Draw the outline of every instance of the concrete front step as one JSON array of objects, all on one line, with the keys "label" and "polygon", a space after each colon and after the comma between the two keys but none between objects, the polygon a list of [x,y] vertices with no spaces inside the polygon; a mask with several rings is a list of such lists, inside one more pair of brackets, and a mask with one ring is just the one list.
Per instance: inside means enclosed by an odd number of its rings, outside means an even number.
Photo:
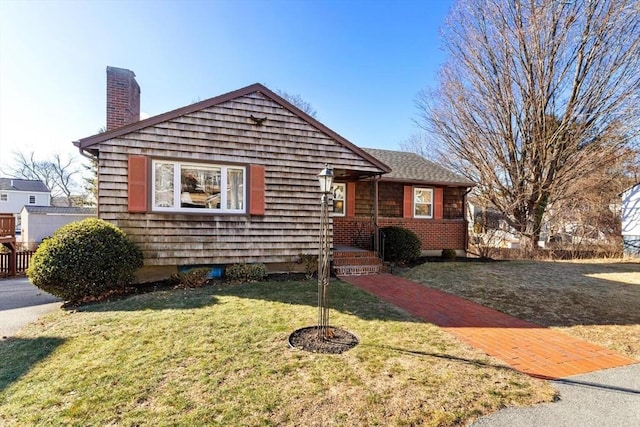
[{"label": "concrete front step", "polygon": [[334,266],[343,266],[352,265],[356,266],[365,265],[381,265],[382,263],[381,259],[377,257],[335,257],[334,255],[333,262]]},{"label": "concrete front step", "polygon": [[374,251],[336,251],[333,255],[333,270],[336,275],[367,275],[380,273],[386,271],[382,261]]},{"label": "concrete front step", "polygon": [[385,267],[382,265],[359,265],[357,266],[334,266],[334,274],[337,276],[350,276],[367,275],[371,275],[380,273],[385,272]]}]

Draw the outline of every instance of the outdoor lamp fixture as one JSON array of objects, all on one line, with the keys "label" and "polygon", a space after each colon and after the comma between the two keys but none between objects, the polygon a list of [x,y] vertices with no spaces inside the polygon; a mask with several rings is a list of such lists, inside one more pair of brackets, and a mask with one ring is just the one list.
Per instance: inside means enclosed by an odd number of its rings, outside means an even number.
[{"label": "outdoor lamp fixture", "polygon": [[298,329],[289,336],[289,346],[317,353],[325,353],[338,354],[348,350],[358,344],[358,338],[349,332],[339,328],[329,326],[328,289],[330,273],[330,254],[332,237],[331,233],[329,203],[333,191],[332,186],[334,177],[332,168],[325,164],[324,168],[317,176],[319,181],[321,193],[321,209],[319,235],[318,273],[318,316],[317,325]]},{"label": "outdoor lamp fixture", "polygon": [[333,170],[326,164],[325,168],[318,174],[318,178],[322,194],[321,203],[320,243],[318,261],[318,314],[317,337],[321,340],[326,340],[332,337],[329,329],[328,296],[328,292],[330,261],[330,249],[331,239],[329,223],[329,195],[332,191],[333,177]]},{"label": "outdoor lamp fixture", "polygon": [[327,165],[325,165],[325,168],[318,174],[318,178],[320,185],[321,192],[324,194],[330,193],[333,182],[333,170]]}]

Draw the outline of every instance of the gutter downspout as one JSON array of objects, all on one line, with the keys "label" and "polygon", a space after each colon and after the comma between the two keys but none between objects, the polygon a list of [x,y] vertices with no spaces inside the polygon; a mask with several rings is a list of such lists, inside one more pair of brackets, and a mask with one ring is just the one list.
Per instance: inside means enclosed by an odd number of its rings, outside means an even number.
[{"label": "gutter downspout", "polygon": [[471,187],[463,194],[463,216],[465,233],[464,236],[464,243],[465,257],[467,256],[469,243],[469,222],[467,216],[468,211],[467,199],[467,195],[474,189]]},{"label": "gutter downspout", "polygon": [[[80,141],[72,141],[73,145],[77,147],[81,156],[85,157],[91,161],[98,161],[98,156],[96,156],[86,153],[82,147]],[[97,218],[100,218],[99,202],[96,196],[96,214]],[[96,191],[99,195],[99,184],[100,180],[96,176]],[[99,165],[98,163],[96,169],[97,169],[96,173],[98,174]]]},{"label": "gutter downspout", "polygon": [[374,227],[375,231],[374,240],[374,250],[380,254],[380,243],[379,239],[380,237],[378,221],[379,217],[379,211],[378,207],[379,203],[379,190],[378,186],[381,175],[373,176],[374,190]]}]

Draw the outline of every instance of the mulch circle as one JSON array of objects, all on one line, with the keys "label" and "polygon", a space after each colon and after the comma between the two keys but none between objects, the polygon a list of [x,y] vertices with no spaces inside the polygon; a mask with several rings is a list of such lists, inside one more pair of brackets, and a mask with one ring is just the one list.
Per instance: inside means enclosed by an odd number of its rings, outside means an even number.
[{"label": "mulch circle", "polygon": [[289,337],[289,344],[292,348],[296,348],[315,353],[340,354],[356,346],[359,342],[357,337],[353,334],[345,330],[329,326],[331,332],[332,338],[326,339],[318,338],[318,326],[312,326],[299,329],[293,332]]}]

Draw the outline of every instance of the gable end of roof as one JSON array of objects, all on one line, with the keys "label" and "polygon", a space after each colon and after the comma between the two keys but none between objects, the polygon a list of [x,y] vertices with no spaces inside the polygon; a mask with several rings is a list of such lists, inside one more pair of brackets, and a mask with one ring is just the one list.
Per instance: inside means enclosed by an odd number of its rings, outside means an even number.
[{"label": "gable end of roof", "polygon": [[189,105],[136,122],[121,127],[108,132],[98,134],[75,141],[74,145],[82,152],[102,142],[151,126],[197,111],[212,107],[236,98],[259,92],[306,122],[318,130],[333,138],[339,143],[368,161],[386,173],[390,172],[391,168],[383,162],[355,145],[297,107],[261,84],[256,83],[240,89]]}]

